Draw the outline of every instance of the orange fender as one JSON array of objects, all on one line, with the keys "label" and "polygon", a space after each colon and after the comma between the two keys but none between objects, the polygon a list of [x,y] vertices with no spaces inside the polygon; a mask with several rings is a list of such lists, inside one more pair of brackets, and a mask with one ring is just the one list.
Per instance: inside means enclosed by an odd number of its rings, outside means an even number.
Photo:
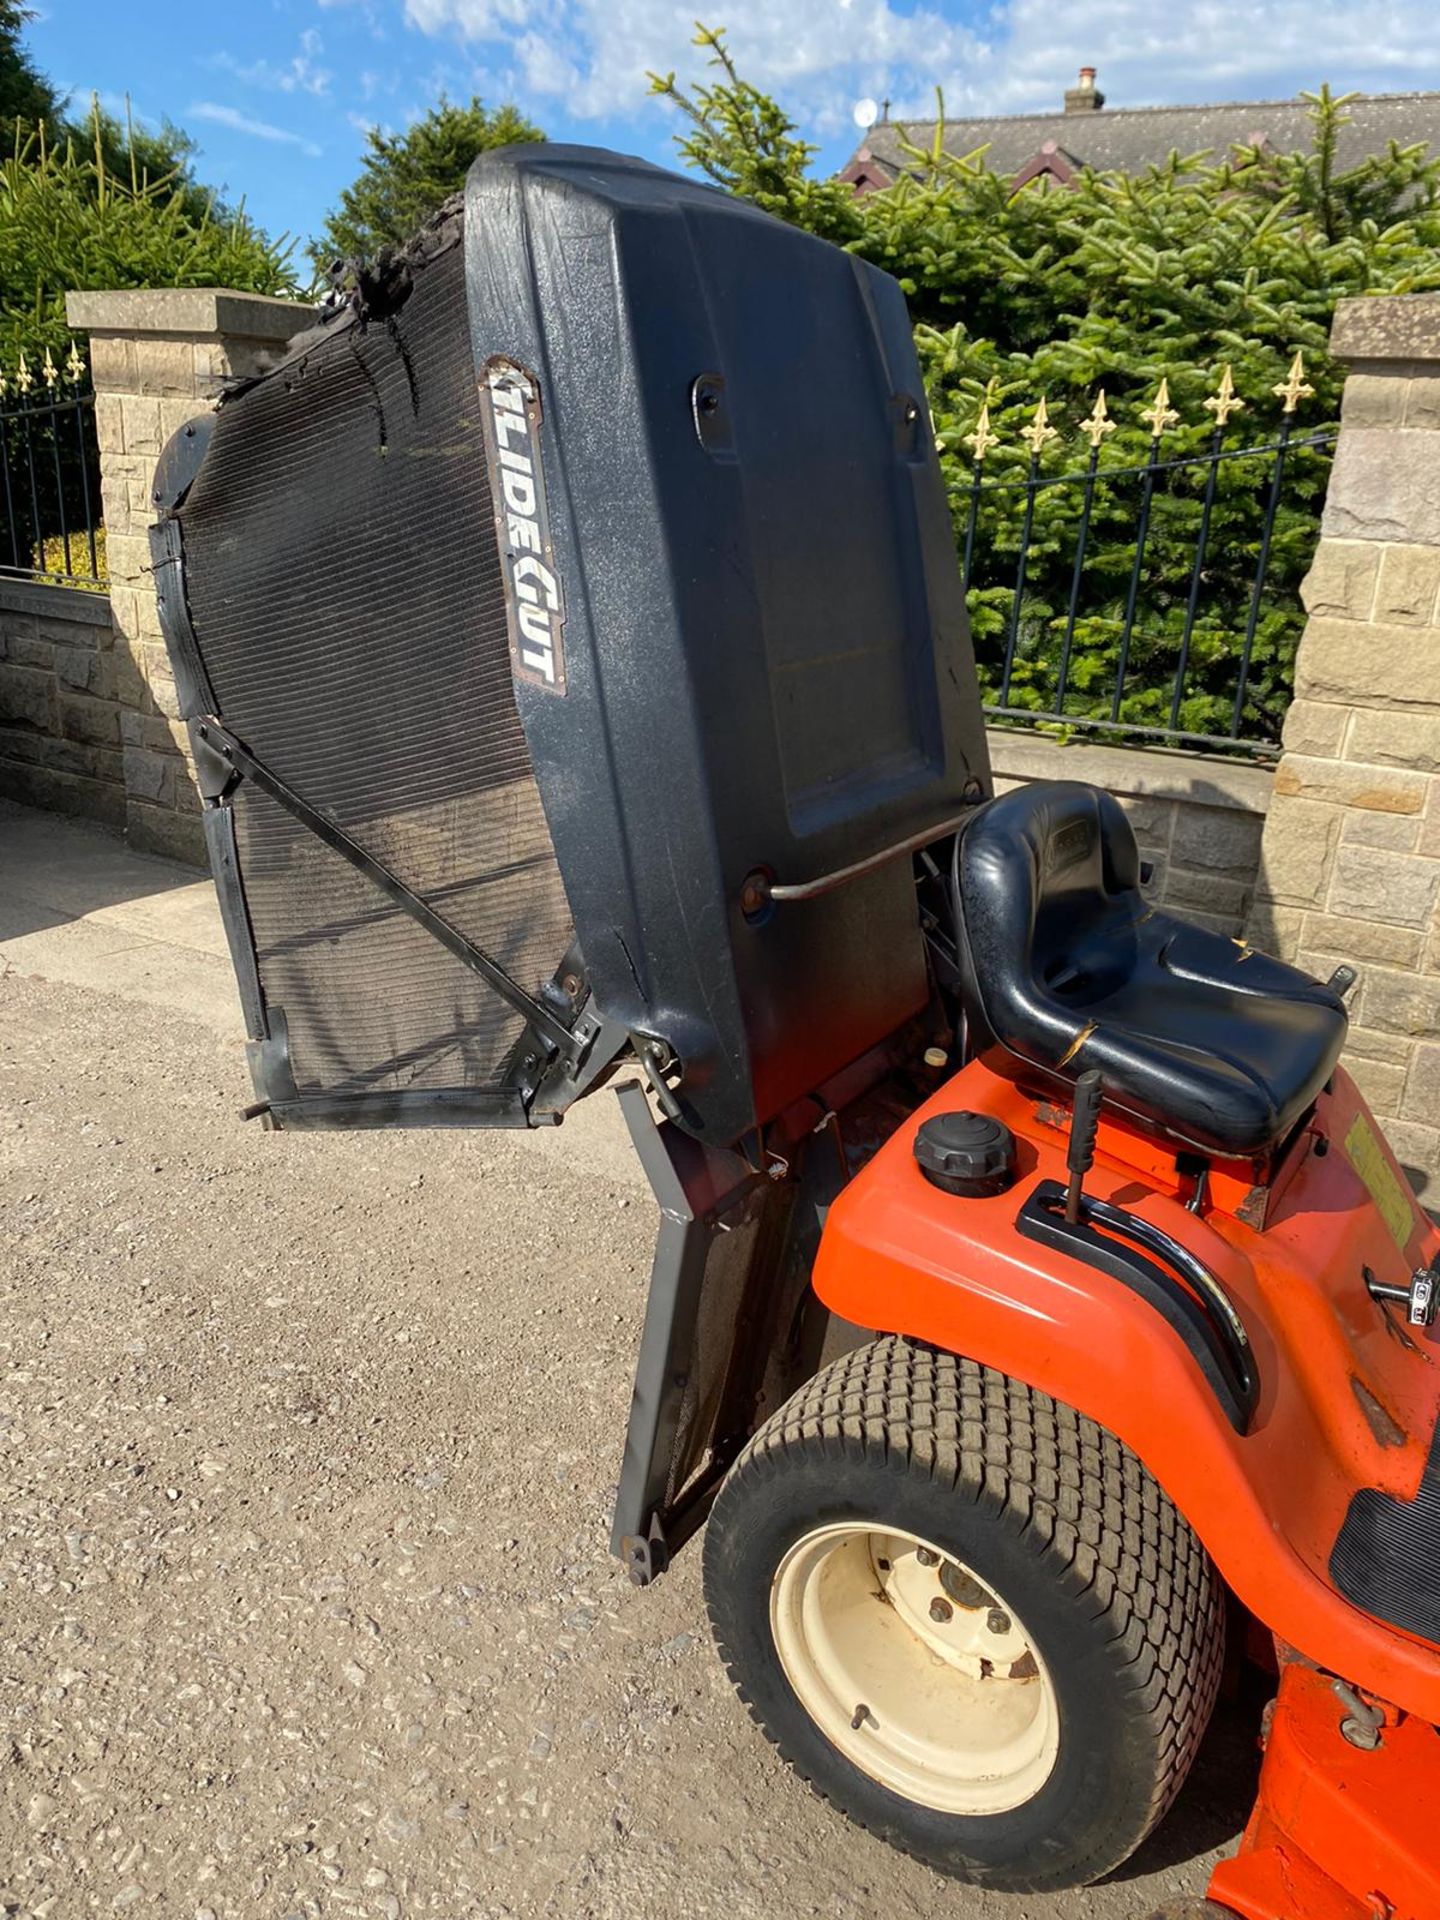
[{"label": "orange fender", "polygon": [[[1396,1285],[1436,1254],[1438,1237],[1405,1188],[1387,1148],[1376,1148],[1392,1175],[1385,1214],[1343,1148],[1358,1120],[1373,1125],[1349,1077],[1338,1072],[1308,1131],[1274,1181],[1263,1232],[1238,1217],[1255,1211],[1249,1168],[1216,1167],[1204,1217],[1188,1211],[1173,1149],[1106,1123],[1087,1190],[1160,1226],[1211,1268],[1246,1324],[1260,1374],[1260,1399],[1248,1434],[1236,1433],[1180,1337],[1130,1289],[1075,1257],[1023,1238],[1014,1225],[1019,1205],[1042,1179],[1065,1180],[1063,1119],[974,1062],[906,1121],[838,1197],[828,1218],[813,1277],[817,1295],[832,1311],[857,1324],[926,1341],[1021,1379],[1091,1417],[1131,1447],[1193,1526],[1241,1603],[1302,1655],[1430,1721],[1440,1721],[1440,1651],[1359,1611],[1334,1588],[1328,1560],[1353,1493],[1369,1485],[1408,1499],[1417,1488],[1440,1406],[1440,1345],[1423,1332],[1413,1341],[1367,1293],[1361,1267]],[[1016,1135],[1018,1181],[1002,1196],[956,1199],[927,1182],[913,1161],[913,1134],[930,1114],[965,1109],[991,1113]]]}]

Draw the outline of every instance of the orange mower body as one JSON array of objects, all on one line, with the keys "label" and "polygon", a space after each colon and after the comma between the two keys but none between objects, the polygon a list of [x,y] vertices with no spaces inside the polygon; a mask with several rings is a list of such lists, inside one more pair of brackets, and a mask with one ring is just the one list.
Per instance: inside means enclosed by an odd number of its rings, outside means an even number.
[{"label": "orange mower body", "polygon": [[[1144,1463],[1198,1533],[1235,1597],[1276,1640],[1283,1680],[1269,1726],[1260,1797],[1239,1857],[1217,1868],[1211,1894],[1247,1920],[1430,1920],[1440,1913],[1440,1659],[1434,1646],[1363,1611],[1338,1588],[1332,1561],[1353,1502],[1382,1488],[1397,1503],[1415,1503],[1435,1438],[1440,1401],[1440,1354],[1427,1331],[1413,1336],[1396,1305],[1372,1297],[1366,1278],[1398,1287],[1435,1256],[1440,1235],[1418,1205],[1352,1081],[1340,1070],[1264,1185],[1248,1163],[1212,1164],[1198,1210],[1172,1149],[1106,1116],[1086,1191],[1159,1228],[1215,1274],[1246,1325],[1259,1386],[1247,1432],[1238,1433],[1184,1342],[1159,1326],[1152,1307],[1093,1266],[1018,1233],[1016,1216],[1045,1181],[1064,1182],[1067,1113],[973,1060],[903,1124],[832,1206],[813,1278],[822,1302],[843,1318],[963,1354],[1063,1401],[1117,1435]],[[1004,1193],[959,1204],[923,1177],[912,1148],[926,1118],[959,1109],[1001,1119],[1016,1139],[1016,1183]],[[1337,1677],[1378,1723],[1375,1748],[1356,1748],[1339,1731],[1351,1709],[1332,1684]]]}]

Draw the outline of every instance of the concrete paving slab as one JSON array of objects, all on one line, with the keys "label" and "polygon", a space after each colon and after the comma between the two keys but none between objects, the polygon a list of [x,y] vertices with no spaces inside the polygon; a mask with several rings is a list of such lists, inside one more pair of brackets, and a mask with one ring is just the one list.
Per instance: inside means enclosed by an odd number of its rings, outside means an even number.
[{"label": "concrete paving slab", "polygon": [[168,1013],[180,1007],[187,1017],[212,1028],[220,1041],[239,1048],[244,1036],[235,990],[227,962],[151,939],[139,938],[127,928],[84,916],[38,928],[26,925],[23,906],[17,914],[14,902],[0,899],[0,971],[89,988]]},{"label": "concrete paving slab", "polygon": [[239,1047],[245,1036],[212,884],[192,868],[133,852],[103,829],[0,801],[0,971],[90,988],[199,1021],[229,1045]]},{"label": "concrete paving slab", "polygon": [[193,868],[130,850],[122,839],[104,829],[0,800],[0,897],[25,899],[68,918],[108,917],[154,939],[191,946],[223,956],[225,949],[209,877]]}]

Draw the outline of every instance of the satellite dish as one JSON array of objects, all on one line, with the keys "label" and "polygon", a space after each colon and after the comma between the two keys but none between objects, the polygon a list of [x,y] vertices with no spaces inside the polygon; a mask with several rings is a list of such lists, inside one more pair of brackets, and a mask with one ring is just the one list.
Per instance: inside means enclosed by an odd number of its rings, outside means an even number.
[{"label": "satellite dish", "polygon": [[874,125],[878,117],[878,108],[875,101],[867,97],[856,102],[853,109],[853,118],[857,126],[863,130]]}]

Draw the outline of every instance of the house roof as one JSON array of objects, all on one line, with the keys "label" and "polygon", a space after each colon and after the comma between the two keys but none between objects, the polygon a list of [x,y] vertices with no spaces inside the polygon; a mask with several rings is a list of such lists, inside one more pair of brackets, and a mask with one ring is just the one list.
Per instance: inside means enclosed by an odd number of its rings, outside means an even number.
[{"label": "house roof", "polygon": [[[1308,148],[1312,135],[1307,104],[1293,100],[1190,106],[1111,108],[946,121],[943,147],[958,157],[985,146],[990,168],[1011,176],[1029,168],[1039,154],[1054,151],[1068,164],[1135,174],[1177,151],[1184,155],[1205,151],[1220,158],[1232,147],[1263,141],[1274,151]],[[1345,169],[1385,150],[1391,140],[1407,145],[1425,141],[1440,155],[1440,91],[1357,96],[1346,106],[1351,120],[1339,133],[1338,164]],[[934,140],[935,122],[885,122],[872,126],[842,176],[881,174],[891,180],[914,164],[901,148],[902,132],[915,146],[928,147]]]}]

